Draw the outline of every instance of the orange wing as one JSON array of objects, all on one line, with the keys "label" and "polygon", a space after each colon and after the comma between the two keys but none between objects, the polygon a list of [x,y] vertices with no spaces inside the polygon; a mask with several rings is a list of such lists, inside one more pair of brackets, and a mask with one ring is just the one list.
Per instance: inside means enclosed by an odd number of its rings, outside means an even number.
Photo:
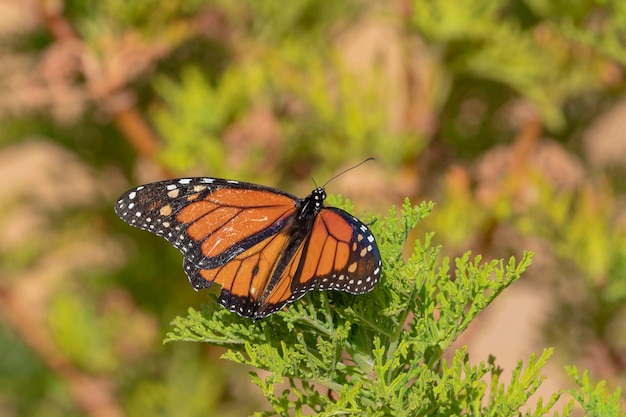
[{"label": "orange wing", "polygon": [[283,229],[295,212],[297,197],[273,188],[247,183],[210,178],[189,178],[185,179],[163,181],[138,187],[127,192],[121,196],[115,208],[118,215],[129,224],[162,236],[182,252],[189,261],[200,267],[211,269],[224,265],[240,254]]}]

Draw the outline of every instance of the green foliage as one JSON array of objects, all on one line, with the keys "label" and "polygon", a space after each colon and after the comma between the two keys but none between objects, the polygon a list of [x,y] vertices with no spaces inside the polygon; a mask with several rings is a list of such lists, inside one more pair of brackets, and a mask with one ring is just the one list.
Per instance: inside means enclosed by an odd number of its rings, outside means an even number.
[{"label": "green foliage", "polygon": [[[195,15],[206,2],[202,0],[175,0],[165,4],[157,0],[144,0],[136,2],[126,2],[122,0],[82,1],[69,0],[66,6],[69,15],[73,17],[82,37],[90,43],[92,47],[98,49],[116,36],[130,30],[139,30],[148,39],[159,38],[170,41],[180,39],[181,35],[187,32],[180,24],[181,18]],[[112,38],[102,38],[105,33]]]},{"label": "green foliage", "polygon": [[436,111],[443,120],[455,120],[442,126],[446,140],[466,153],[512,138],[511,121],[502,120],[512,108],[519,108],[521,103],[526,103],[525,114],[535,113],[551,133],[559,134],[567,128],[571,130],[589,119],[599,108],[591,105],[594,95],[611,88],[608,76],[598,76],[617,62],[624,64],[623,31],[626,21],[623,6],[618,1],[598,2],[555,2],[548,0],[514,1],[508,0],[488,1],[476,0],[438,0],[426,2],[413,1],[409,28],[426,39],[427,47],[436,64],[438,86],[436,100]]},{"label": "green foliage", "polygon": [[[615,226],[615,206],[609,189],[604,192],[587,187],[577,192],[558,191],[541,183],[540,189],[540,199],[529,214],[529,218],[525,219],[526,231],[540,234],[550,239],[559,255],[574,262],[588,280],[590,285],[602,284],[605,279],[623,281],[623,275],[610,273],[615,261],[626,256],[626,231]],[[622,301],[626,301],[626,293],[621,293]],[[533,224],[529,222],[531,218],[535,219]]]},{"label": "green foliage", "polygon": [[[218,410],[224,393],[226,380],[216,367],[199,367],[195,357],[200,351],[199,346],[190,346],[170,351],[171,355],[168,361],[160,364],[159,373],[148,377],[144,376],[133,383],[125,402],[129,417],[141,417],[146,415],[167,417],[180,415],[181,416],[198,417],[207,415],[207,410]],[[195,395],[190,395],[190,384],[192,384]],[[251,407],[255,403],[251,402],[245,408]]]},{"label": "green foliage", "polygon": [[[245,151],[246,159],[240,170],[244,178],[253,176],[257,177],[267,150],[267,143],[242,142],[231,146],[222,139],[232,125],[245,124],[247,116],[269,105],[274,112],[265,115],[278,128],[275,137],[269,138],[283,148],[280,158],[285,161],[297,160],[302,155],[308,155],[332,168],[345,161],[345,149],[352,149],[352,160],[375,154],[392,165],[408,151],[413,152],[422,146],[415,134],[384,134],[387,121],[384,109],[376,105],[384,99],[385,90],[378,85],[363,85],[329,53],[318,55],[307,55],[305,60],[290,63],[288,57],[280,55],[272,57],[267,65],[259,65],[256,60],[226,69],[217,82],[213,83],[203,76],[198,68],[189,67],[181,71],[179,84],[163,77],[155,79],[155,88],[167,105],[153,110],[153,121],[167,142],[161,158],[168,165],[179,171],[208,166],[212,175],[225,176],[233,169],[233,160],[222,156]],[[286,106],[301,106],[297,114],[279,109]],[[333,170],[316,172],[326,176]]]},{"label": "green foliage", "polygon": [[[555,189],[536,177],[537,200],[530,204],[526,213],[520,214],[514,218],[514,223],[524,235],[541,237],[550,243],[550,247],[565,265],[565,272],[556,273],[567,277],[567,285],[576,289],[577,296],[571,297],[561,297],[555,301],[547,332],[553,341],[568,349],[568,354],[578,354],[590,343],[601,343],[617,358],[626,340],[626,336],[622,330],[626,305],[626,231],[620,225],[619,210],[612,192],[607,185],[595,188],[586,185],[577,191]],[[558,292],[562,283],[555,279],[549,284]]]},{"label": "green foliage", "polygon": [[[363,74],[348,65],[340,50],[332,41],[335,26],[345,25],[346,16],[357,15],[357,8],[351,2],[330,5],[307,1],[285,5],[271,1],[223,5],[230,24],[241,29],[247,37],[239,53],[229,57],[228,63],[214,78],[203,76],[207,71],[204,63],[199,66],[189,65],[173,76],[155,78],[154,88],[164,104],[152,110],[153,122],[167,143],[160,159],[176,170],[209,169],[211,174],[220,176],[234,169],[242,173],[242,178],[257,177],[266,169],[268,155],[274,147],[281,150],[275,156],[278,167],[290,168],[295,165],[316,163],[316,174],[323,176],[335,172],[337,166],[346,161],[346,149],[350,149],[350,159],[357,160],[374,155],[393,166],[424,146],[424,138],[412,130],[389,129],[389,107],[392,96],[382,70]],[[265,141],[238,140],[235,144],[229,144],[228,135],[243,129],[243,135],[249,135],[245,128],[251,117],[260,113],[275,130]],[[297,22],[300,30],[285,34],[286,27]],[[235,161],[231,155],[241,153],[243,161]],[[308,52],[320,44],[315,55]],[[272,15],[271,25],[263,18]],[[270,175],[282,178],[275,170]]]},{"label": "green foliage", "polygon": [[[269,371],[270,375],[264,378],[252,371],[252,381],[259,386],[277,414],[286,416],[292,409],[299,415],[313,411],[322,415],[477,415],[510,415],[521,409],[543,381],[540,370],[552,352],[546,349],[540,357],[531,356],[524,370],[520,361],[507,387],[500,380],[501,371],[495,364],[495,358],[472,366],[466,350],[462,347],[445,360],[444,355],[455,339],[496,296],[519,277],[530,264],[531,255],[526,253],[519,263],[512,259],[506,264],[501,261],[482,262],[480,257],[470,260],[469,253],[457,259],[452,272],[448,259],[438,262],[439,249],[430,247],[430,235],[422,242],[416,241],[410,256],[404,257],[404,244],[416,224],[431,211],[432,205],[411,206],[407,199],[400,213],[393,208],[387,216],[371,225],[380,243],[384,274],[382,281],[372,293],[357,297],[339,293],[310,293],[303,301],[290,305],[288,309],[255,323],[220,308],[206,308],[201,312],[190,309],[188,317],[175,319],[174,331],[168,334],[167,340],[199,341],[227,347],[224,358],[255,368]],[[561,394],[555,394],[545,406],[541,401],[529,415],[545,415]]]},{"label": "green foliage", "polygon": [[[249,23],[247,28],[252,38],[257,38],[272,44],[276,44],[281,48],[283,44],[298,43],[301,39],[305,39],[316,44],[321,47],[326,40],[329,32],[337,22],[341,22],[347,16],[352,16],[358,9],[358,4],[352,1],[324,3],[314,0],[305,0],[287,3],[270,0],[260,0],[233,2],[226,0],[216,0],[233,22]],[[292,30],[297,27],[297,34]],[[300,54],[307,54],[304,49]]]},{"label": "green foliage", "polygon": [[589,417],[622,417],[626,415],[622,409],[621,398],[621,389],[619,386],[613,394],[608,393],[603,380],[594,386],[591,382],[588,375],[588,371],[584,371],[582,377],[575,366],[568,366],[566,369],[569,375],[575,379],[580,388],[576,390],[572,389],[568,391],[583,408]]},{"label": "green foliage", "polygon": [[61,349],[81,367],[97,372],[111,371],[119,366],[116,360],[111,344],[111,327],[98,322],[99,318],[92,305],[87,304],[85,300],[78,297],[74,294],[64,293],[55,297],[49,316],[50,328],[57,343]]},{"label": "green foliage", "polygon": [[162,153],[163,162],[178,170],[183,171],[194,167],[202,160],[211,165],[213,175],[224,176],[227,168],[224,159],[225,147],[220,139],[226,127],[241,114],[242,108],[247,102],[248,89],[243,86],[251,84],[244,82],[245,74],[238,77],[224,76],[218,86],[212,86],[197,68],[189,67],[181,71],[179,85],[164,77],[157,77],[154,82],[156,91],[167,99],[167,108],[160,108],[153,111],[155,124],[167,142],[166,151]]}]

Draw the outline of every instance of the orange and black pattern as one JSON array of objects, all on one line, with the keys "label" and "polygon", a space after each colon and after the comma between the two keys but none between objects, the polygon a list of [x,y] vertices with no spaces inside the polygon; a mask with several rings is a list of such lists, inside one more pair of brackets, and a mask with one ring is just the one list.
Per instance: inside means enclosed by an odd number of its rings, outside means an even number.
[{"label": "orange and black pattern", "polygon": [[368,293],[377,283],[381,272],[381,258],[374,238],[367,226],[343,210],[322,205],[326,195],[323,188],[316,188],[308,197],[301,199],[277,189],[249,183],[212,178],[184,178],[143,185],[127,191],[119,199],[114,209],[119,217],[130,225],[149,231],[163,237],[184,254],[184,269],[194,289],[209,288],[214,283],[221,286],[220,303],[229,310],[256,320],[280,310],[283,306],[300,298],[310,290],[336,290],[356,294]]}]

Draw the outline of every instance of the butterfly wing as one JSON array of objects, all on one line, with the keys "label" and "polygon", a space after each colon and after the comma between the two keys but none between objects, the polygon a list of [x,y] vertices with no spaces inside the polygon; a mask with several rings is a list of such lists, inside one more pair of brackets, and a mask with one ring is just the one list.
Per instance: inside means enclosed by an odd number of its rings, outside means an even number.
[{"label": "butterfly wing", "polygon": [[303,241],[274,285],[268,288],[262,299],[257,314],[257,318],[264,317],[280,309],[286,304],[301,298],[307,292],[315,289],[342,291],[354,294],[361,294],[371,291],[378,282],[381,271],[381,259],[377,244],[369,228],[359,220],[348,213],[337,208],[329,207],[320,211],[307,238]]},{"label": "butterfly wing", "polygon": [[242,182],[211,178],[187,178],[157,182],[137,187],[128,191],[121,196],[115,206],[115,210],[119,217],[131,225],[151,232],[163,237],[182,252],[187,260],[196,266],[208,269],[220,267],[256,245],[281,231],[291,222],[296,211],[297,197],[273,188]]},{"label": "butterfly wing", "polygon": [[214,283],[221,285],[221,291],[218,302],[229,310],[237,313],[242,316],[256,318],[261,297],[267,288],[281,257],[285,257],[285,250],[290,241],[290,237],[287,233],[281,232],[266,238],[225,264],[214,269],[204,269],[199,267],[186,257],[184,261],[184,269],[194,289],[209,288]]}]

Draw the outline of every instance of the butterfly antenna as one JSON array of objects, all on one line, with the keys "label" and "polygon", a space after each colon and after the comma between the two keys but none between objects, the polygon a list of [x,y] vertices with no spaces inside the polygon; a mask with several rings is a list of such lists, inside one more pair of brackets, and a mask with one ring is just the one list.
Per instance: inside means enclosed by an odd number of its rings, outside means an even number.
[{"label": "butterfly antenna", "polygon": [[354,169],[371,160],[375,160],[375,158],[373,157],[369,157],[356,165],[346,169],[343,171],[337,174],[325,182],[321,188],[325,188],[328,183],[329,183],[338,177]]}]

